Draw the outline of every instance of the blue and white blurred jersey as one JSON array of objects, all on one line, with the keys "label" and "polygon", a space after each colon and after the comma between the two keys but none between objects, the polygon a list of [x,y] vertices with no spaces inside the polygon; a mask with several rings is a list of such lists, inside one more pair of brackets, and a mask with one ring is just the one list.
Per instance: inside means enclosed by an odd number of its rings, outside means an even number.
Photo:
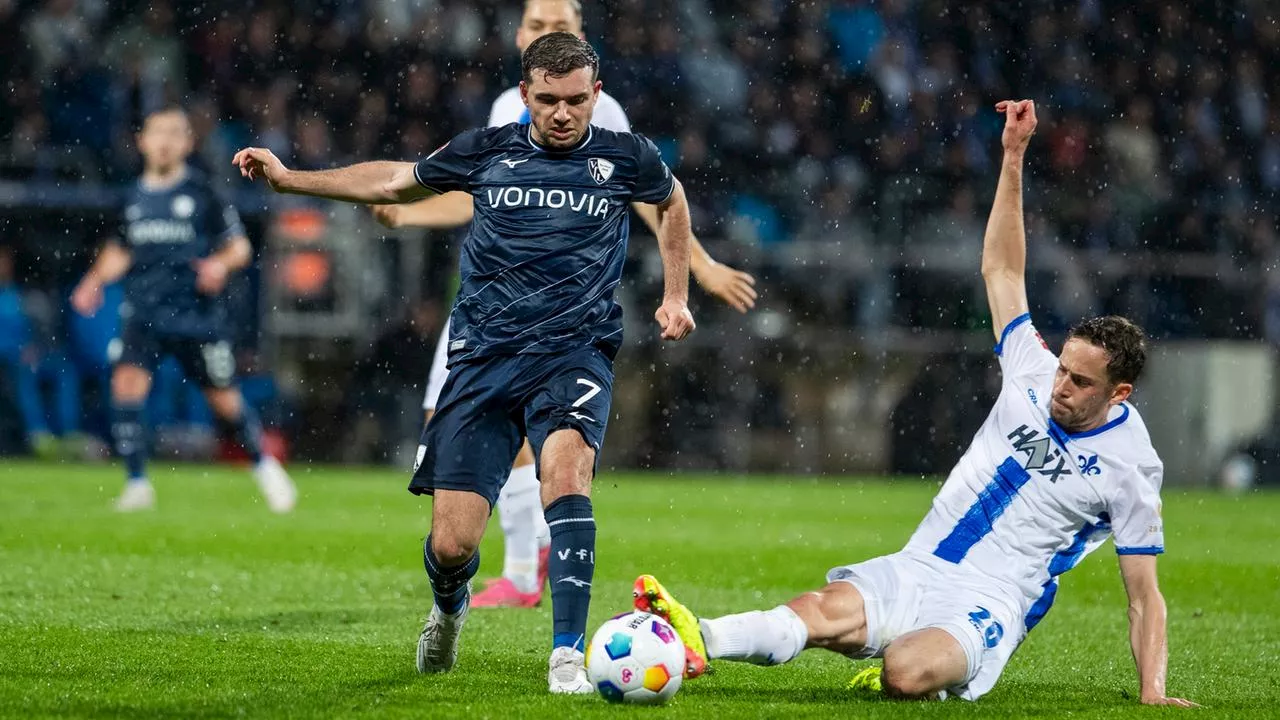
[{"label": "blue and white blurred jersey", "polygon": [[[493,103],[488,122],[489,128],[516,122],[526,124],[530,122],[528,111],[520,96],[520,90],[518,86],[505,90]],[[605,92],[601,91],[593,112],[591,124],[598,127],[616,132],[629,133],[631,129],[628,118],[619,103]]]},{"label": "blue and white blurred jersey", "polygon": [[1157,554],[1164,551],[1160,495],[1163,467],[1137,410],[1125,402],[1112,408],[1104,426],[1074,434],[1065,431],[1050,417],[1050,402],[1058,358],[1050,352],[1026,314],[1009,323],[995,349],[1003,371],[1003,387],[991,413],[933,501],[931,509],[904,549],[940,568],[949,567],[1021,603],[1028,630],[1049,610],[1057,589],[1057,578],[1113,535],[1118,554]]}]

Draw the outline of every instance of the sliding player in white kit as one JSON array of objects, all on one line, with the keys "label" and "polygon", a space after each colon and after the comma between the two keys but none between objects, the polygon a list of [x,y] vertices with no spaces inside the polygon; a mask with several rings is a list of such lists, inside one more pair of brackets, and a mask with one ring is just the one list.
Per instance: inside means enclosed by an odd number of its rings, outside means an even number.
[{"label": "sliding player in white kit", "polygon": [[[470,607],[534,607],[540,602],[545,585],[550,534],[544,517],[532,451],[526,441],[517,456],[510,475],[499,496],[496,507],[504,537],[504,568],[501,576],[472,598]],[[406,205],[373,205],[374,216],[387,227],[415,226],[442,229],[455,228],[470,222],[472,215],[472,197],[466,192],[451,192]],[[703,288],[742,313],[751,308],[757,296],[752,276],[714,261],[694,237],[691,248],[691,273]],[[568,32],[583,38],[583,19],[579,0],[527,0],[515,40],[521,53],[536,39],[550,32]],[[434,411],[448,372],[447,366],[449,328],[446,323],[436,347],[423,406],[428,418]],[[530,122],[518,85],[505,91],[493,103],[487,126],[496,127],[515,122]],[[590,123],[610,131],[631,133],[630,122],[618,101],[601,91]],[[657,214],[654,206],[635,202],[632,207],[656,236]]]},{"label": "sliding player in white kit", "polygon": [[689,676],[704,672],[707,660],[724,659],[771,665],[789,662],[807,648],[824,648],[854,658],[883,657],[883,667],[868,668],[854,678],[853,686],[899,698],[935,698],[952,694],[974,701],[991,690],[1014,652],[1053,604],[1060,576],[1113,535],[1129,604],[1130,638],[1143,704],[1193,706],[1188,700],[1166,697],[1166,605],[1157,584],[1156,558],[1164,546],[1159,495],[1163,468],[1137,410],[1126,402],[1145,361],[1143,333],[1130,321],[1114,316],[1091,319],[1072,329],[1059,357],[1050,352],[1031,323],[1024,280],[1026,248],[1021,196],[1023,156],[1037,122],[1031,100],[1000,102],[995,108],[1006,115],[1003,164],[984,242],[982,265],[1004,384],[991,413],[933,501],[931,509],[901,552],[830,570],[826,586],[771,610],[699,620],[647,574],[636,580],[635,606],[670,619],[686,644]]}]

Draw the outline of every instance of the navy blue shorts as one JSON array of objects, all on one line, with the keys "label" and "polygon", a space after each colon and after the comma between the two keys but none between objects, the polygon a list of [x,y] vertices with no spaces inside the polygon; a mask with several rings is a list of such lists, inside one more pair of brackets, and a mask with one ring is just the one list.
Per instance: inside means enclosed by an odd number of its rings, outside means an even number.
[{"label": "navy blue shorts", "polygon": [[189,336],[158,331],[150,328],[144,322],[130,319],[123,322],[120,336],[111,346],[109,350],[113,364],[134,365],[153,373],[165,356],[171,355],[177,360],[186,378],[202,388],[222,389],[231,387],[235,379],[235,359],[231,343],[227,339]]},{"label": "navy blue shorts", "polygon": [[596,452],[597,463],[605,434],[612,396],[613,371],[611,358],[591,346],[559,354],[494,356],[457,364],[449,370],[435,413],[425,428],[409,490],[415,494],[431,494],[437,489],[472,491],[484,497],[493,508],[524,437],[528,437],[537,458],[548,435],[562,429],[575,429]]}]

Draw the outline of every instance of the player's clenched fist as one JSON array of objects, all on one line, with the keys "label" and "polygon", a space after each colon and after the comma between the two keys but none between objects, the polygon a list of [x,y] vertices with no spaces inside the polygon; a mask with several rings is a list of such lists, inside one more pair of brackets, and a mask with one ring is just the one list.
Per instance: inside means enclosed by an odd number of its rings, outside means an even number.
[{"label": "player's clenched fist", "polygon": [[697,328],[690,311],[684,302],[667,300],[655,311],[655,318],[662,330],[661,339],[681,341]]},{"label": "player's clenched fist", "polygon": [[401,227],[400,212],[400,206],[391,204],[393,205],[370,205],[369,207],[376,221],[382,225],[389,228],[395,229]]},{"label": "player's clenched fist", "polygon": [[1002,137],[1002,145],[1006,152],[1021,152],[1026,148],[1037,124],[1034,102],[1030,100],[1013,101],[1007,100],[996,103],[996,111],[1006,114],[1006,123]]},{"label": "player's clenched fist", "polygon": [[254,181],[260,177],[266,179],[273,190],[280,191],[282,182],[289,171],[277,157],[268,149],[251,147],[243,149],[236,153],[233,159],[233,165],[239,168],[242,176]]}]

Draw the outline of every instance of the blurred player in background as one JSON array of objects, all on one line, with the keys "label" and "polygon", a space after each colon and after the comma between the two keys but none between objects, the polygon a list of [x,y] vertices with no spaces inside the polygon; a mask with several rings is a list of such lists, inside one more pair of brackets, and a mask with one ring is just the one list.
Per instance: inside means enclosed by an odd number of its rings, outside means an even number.
[{"label": "blurred player in background", "polygon": [[370,204],[407,202],[435,193],[464,190],[474,198],[475,217],[460,256],[461,289],[450,318],[449,368],[437,411],[426,427],[410,491],[434,495],[432,526],[422,554],[436,601],[419,639],[417,665],[420,672],[444,672],[456,665],[458,637],[469,611],[470,582],[479,567],[479,545],[491,511],[526,435],[537,457],[545,519],[551,529],[550,583],[552,590],[553,644],[547,682],[552,693],[584,694],[593,692],[585,674],[583,649],[595,562],[595,522],[589,494],[611,406],[614,357],[622,341],[622,308],[613,298],[625,263],[631,201],[655,204],[659,214],[658,239],[664,270],[664,298],[655,315],[664,340],[682,340],[695,328],[687,306],[690,221],[685,195],[653,144],[641,136],[593,128],[590,123],[600,90],[598,57],[588,44],[571,34],[556,32],[534,40],[523,54],[521,92],[532,121],[464,132],[419,162],[368,162],[334,170],[302,172],[288,170],[269,150],[242,149],[233,160],[248,178],[264,177],[275,190]]},{"label": "blurred player in background", "polygon": [[708,659],[718,658],[770,665],[786,663],[808,648],[824,648],[855,658],[883,657],[883,668],[871,667],[854,677],[854,686],[902,698],[931,698],[950,693],[974,701],[993,687],[1017,647],[1050,609],[1058,588],[1058,577],[1113,535],[1129,604],[1130,638],[1144,704],[1191,706],[1191,702],[1166,696],[1166,605],[1157,583],[1156,556],[1164,550],[1159,491],[1164,470],[1137,410],[1126,402],[1146,360],[1142,330],[1127,320],[1115,316],[1090,319],[1072,329],[1059,357],[1048,350],[1030,320],[1025,283],[1026,244],[1021,197],[1023,157],[1037,121],[1031,100],[1000,102],[996,109],[1006,115],[1003,163],[984,243],[982,266],[1004,380],[994,408],[933,502],[931,509],[901,552],[829,571],[826,586],[770,610],[699,620],[647,574],[636,580],[636,607],[669,618],[686,643],[689,675],[701,674]]},{"label": "blurred player in background", "polygon": [[[532,450],[526,442],[520,450],[496,505],[504,538],[504,562],[502,574],[472,599],[472,607],[534,607],[541,601],[546,579],[551,535],[544,519]],[[377,220],[388,227],[414,226],[441,229],[455,228],[471,221],[474,201],[467,192],[450,192],[407,205],[381,205],[372,207]],[[753,277],[713,260],[696,238],[691,238],[691,272],[705,290],[742,313],[752,308],[756,299]],[[550,32],[567,32],[584,38],[582,10],[578,0],[528,0],[514,41],[521,53],[537,38]],[[449,327],[446,323],[436,348],[423,405],[428,421],[436,407],[447,373]],[[530,122],[518,85],[503,93],[493,102],[488,127]],[[591,122],[595,126],[618,132],[631,133],[630,121],[617,101],[601,90]],[[631,205],[655,236],[659,227],[656,207],[642,202]]]},{"label": "blurred player in background", "polygon": [[260,422],[235,385],[235,362],[228,333],[224,293],[229,275],[249,264],[253,253],[237,213],[185,162],[193,149],[192,129],[184,112],[175,106],[150,113],[136,139],[145,166],[141,178],[127,196],[120,220],[119,236],[107,242],[71,297],[76,311],[90,317],[103,305],[103,287],[124,278],[125,290],[121,335],[111,346],[112,436],[127,469],[127,484],[116,505],[121,512],[153,508],[156,494],[145,473],[146,435],[143,424],[143,410],[155,369],[167,354],[175,357],[188,379],[199,384],[215,416],[232,430],[254,463],[254,474],[270,509],[279,513],[293,509],[296,499],[296,488],[278,462],[262,451]]}]

